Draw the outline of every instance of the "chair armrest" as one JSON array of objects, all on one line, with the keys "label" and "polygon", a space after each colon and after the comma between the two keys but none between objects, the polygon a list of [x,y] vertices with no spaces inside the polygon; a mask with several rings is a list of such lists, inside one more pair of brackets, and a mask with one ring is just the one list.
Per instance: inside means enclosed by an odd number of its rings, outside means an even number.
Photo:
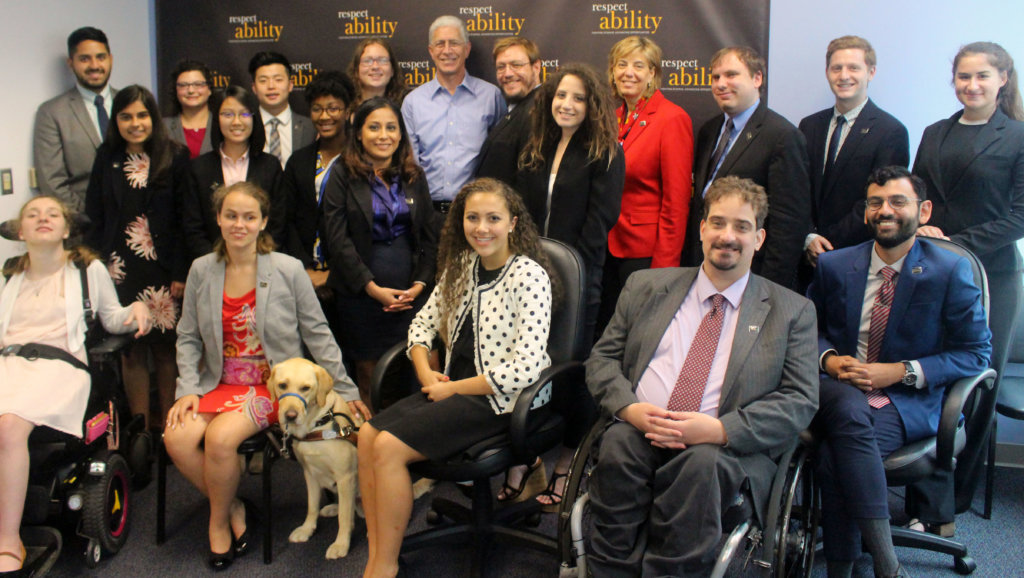
[{"label": "chair armrest", "polygon": [[121,350],[129,345],[135,338],[131,334],[114,334],[106,337],[97,344],[90,347],[88,352],[90,360],[102,360],[109,356],[117,353]]},{"label": "chair armrest", "polygon": [[404,362],[408,363],[408,359],[405,354],[407,343],[403,341],[396,344],[386,351],[378,360],[372,376],[370,389],[371,405],[371,410],[375,416],[380,410],[382,399],[384,380],[389,370],[392,370],[395,364]]},{"label": "chair armrest", "polygon": [[954,466],[954,455],[956,435],[961,416],[971,394],[980,386],[990,390],[994,385],[996,373],[993,369],[987,369],[978,375],[959,379],[948,388],[942,410],[936,441],[936,467],[951,471]]},{"label": "chair armrest", "polygon": [[529,423],[531,406],[542,387],[556,378],[578,370],[582,379],[583,362],[577,361],[568,361],[550,366],[544,370],[535,382],[521,391],[513,409],[510,426],[510,439],[514,453],[520,458],[528,460],[532,458],[531,451],[527,444],[527,438],[530,432]]}]

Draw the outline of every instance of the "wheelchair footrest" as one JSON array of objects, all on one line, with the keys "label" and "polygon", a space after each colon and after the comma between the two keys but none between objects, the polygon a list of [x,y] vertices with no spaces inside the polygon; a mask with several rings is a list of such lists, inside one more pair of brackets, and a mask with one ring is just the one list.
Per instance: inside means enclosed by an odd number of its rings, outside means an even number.
[{"label": "wheelchair footrest", "polygon": [[23,566],[25,576],[42,576],[52,567],[59,557],[62,549],[62,537],[59,531],[54,528],[45,526],[31,526],[21,528],[20,532],[22,540],[26,549],[26,557]]}]

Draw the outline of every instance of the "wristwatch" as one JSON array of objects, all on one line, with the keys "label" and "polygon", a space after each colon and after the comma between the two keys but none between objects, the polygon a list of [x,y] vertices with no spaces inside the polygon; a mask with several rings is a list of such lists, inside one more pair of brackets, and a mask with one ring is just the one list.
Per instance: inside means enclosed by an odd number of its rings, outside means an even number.
[{"label": "wristwatch", "polygon": [[903,361],[905,369],[905,373],[901,381],[903,385],[916,388],[918,380],[918,375],[915,371],[913,365],[908,361]]}]

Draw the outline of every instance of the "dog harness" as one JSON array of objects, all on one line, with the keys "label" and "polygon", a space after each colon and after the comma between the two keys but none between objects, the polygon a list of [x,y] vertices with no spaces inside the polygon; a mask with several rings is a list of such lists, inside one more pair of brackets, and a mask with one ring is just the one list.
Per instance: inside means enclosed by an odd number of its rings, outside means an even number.
[{"label": "dog harness", "polygon": [[[331,408],[314,424],[314,429],[301,438],[293,436],[283,428],[284,432],[280,452],[285,459],[290,459],[291,455],[290,447],[293,442],[324,441],[336,439],[343,439],[357,446],[358,434],[358,428],[350,416],[343,414],[335,414]],[[279,400],[288,397],[294,397],[300,399],[305,410],[308,404],[303,396],[293,392],[289,392],[279,396]],[[349,425],[340,426],[336,418],[343,418]]]}]

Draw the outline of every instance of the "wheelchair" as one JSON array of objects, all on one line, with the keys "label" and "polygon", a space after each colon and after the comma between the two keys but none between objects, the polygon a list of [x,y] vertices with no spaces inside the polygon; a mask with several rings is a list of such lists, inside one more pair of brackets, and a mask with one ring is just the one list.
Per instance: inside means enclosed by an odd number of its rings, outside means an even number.
[{"label": "wheelchair", "polygon": [[[749,493],[743,490],[723,513],[723,531],[728,532],[720,543],[721,548],[710,576],[717,578],[727,575],[794,576],[809,575],[814,562],[815,542],[820,514],[818,489],[814,481],[809,447],[801,440],[788,449],[778,460],[779,466],[773,481],[763,523],[755,516]],[[588,539],[593,527],[589,503],[588,484],[596,462],[596,443],[608,425],[608,421],[598,421],[578,448],[571,464],[558,516],[558,545],[561,561],[559,578],[588,577],[587,559]],[[744,555],[741,565],[736,555],[742,551]]]},{"label": "wheelchair", "polygon": [[26,549],[25,575],[38,576],[45,574],[60,556],[67,533],[80,542],[86,567],[95,568],[105,556],[117,554],[129,536],[133,486],[138,488],[148,483],[153,445],[151,434],[145,429],[143,415],[130,415],[123,390],[120,372],[120,351],[132,341],[131,335],[108,336],[96,345],[88,346],[91,387],[83,430],[84,438],[78,438],[43,426],[35,428],[29,437],[30,472],[21,532]]}]

